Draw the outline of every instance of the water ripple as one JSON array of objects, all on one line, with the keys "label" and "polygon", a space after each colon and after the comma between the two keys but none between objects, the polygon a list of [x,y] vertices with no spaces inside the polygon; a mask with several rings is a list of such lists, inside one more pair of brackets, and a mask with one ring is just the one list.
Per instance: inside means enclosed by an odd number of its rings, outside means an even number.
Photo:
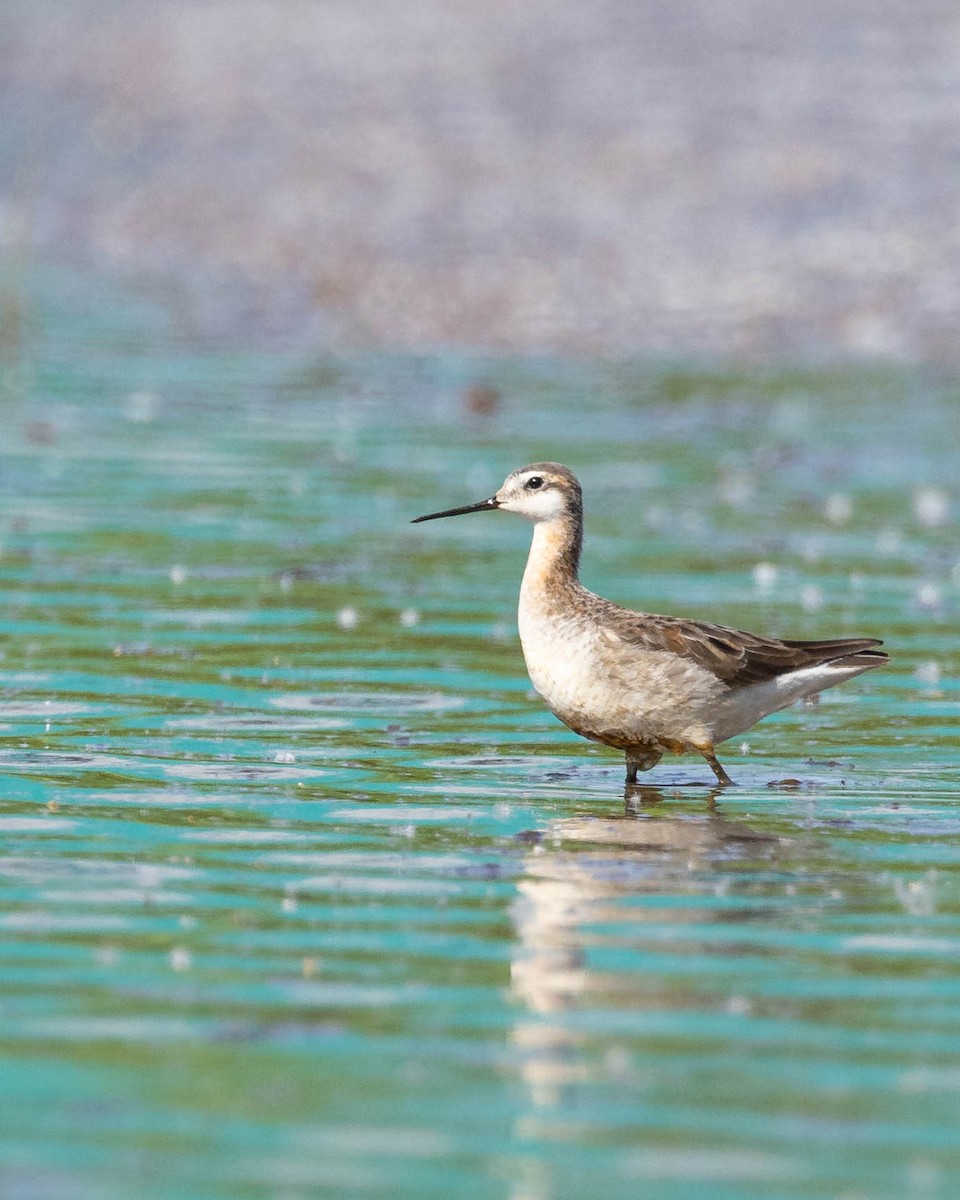
[{"label": "water ripple", "polygon": [[[120,344],[63,346],[11,412],[0,453],[0,1056],[1,1194],[36,1200],[220,1200],[353,1196],[611,1200],[637,1188],[663,1199],[951,1200],[960,1187],[955,1127],[960,1068],[957,711],[960,668],[949,619],[957,606],[954,393],[944,382],[838,372],[701,372],[637,364],[483,363],[509,404],[481,429],[447,403],[477,367],[465,359],[298,363],[242,348],[221,354],[146,316]],[[410,529],[408,517],[491,489],[511,465],[547,456],[569,457],[589,489],[588,583],[638,608],[676,610],[795,637],[879,633],[896,653],[891,669],[771,719],[725,752],[738,787],[717,796],[708,770],[695,760],[666,761],[626,797],[618,756],[568,735],[529,691],[513,627],[525,533],[505,518]],[[158,418],[134,423],[125,413],[148,379]],[[43,442],[24,435],[33,420],[48,423]],[[123,303],[110,322],[141,320]]]}]

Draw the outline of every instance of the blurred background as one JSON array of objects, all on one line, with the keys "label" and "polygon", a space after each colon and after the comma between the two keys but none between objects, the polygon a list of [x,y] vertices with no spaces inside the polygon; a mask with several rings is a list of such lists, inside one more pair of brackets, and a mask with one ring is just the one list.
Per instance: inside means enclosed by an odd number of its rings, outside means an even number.
[{"label": "blurred background", "polygon": [[[960,645],[960,338],[960,9],[955,0],[407,0],[4,1],[0,6],[0,1199],[9,1200],[697,1200],[955,1200],[960,1194]],[[892,664],[723,746],[736,787],[718,798],[705,764],[671,758],[625,796],[622,758],[563,729],[529,687],[515,631],[516,594],[530,530],[505,516],[411,525],[412,516],[487,497],[512,467],[549,458],[570,464],[585,486],[585,584],[621,603],[793,638],[883,637]]]},{"label": "blurred background", "polygon": [[84,3],[6,0],[0,20],[0,188],[9,313],[18,262],[39,253],[153,277],[176,289],[176,310],[199,327],[279,328],[304,335],[317,346],[477,347],[492,350],[807,357],[862,356],[957,361],[960,306],[960,11],[952,0],[810,0],[528,0],[527,4],[421,0],[401,5],[376,0]]}]

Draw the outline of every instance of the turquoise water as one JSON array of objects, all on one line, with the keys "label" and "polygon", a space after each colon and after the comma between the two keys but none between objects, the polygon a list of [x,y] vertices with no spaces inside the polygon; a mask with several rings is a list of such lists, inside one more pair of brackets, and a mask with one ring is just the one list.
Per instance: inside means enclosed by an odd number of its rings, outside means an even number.
[{"label": "turquoise water", "polygon": [[[0,468],[0,1195],[11,1200],[307,1200],[314,1197],[726,1200],[947,1200],[960,1192],[960,852],[958,386],[955,378],[853,366],[824,371],[385,356],[317,360],[301,350],[198,340],[173,311],[90,281],[55,280],[40,293],[7,360]],[[530,692],[515,636],[514,605],[529,529],[501,513],[411,528],[412,515],[488,496],[511,467],[548,457],[577,469],[588,498],[584,581],[620,602],[795,636],[884,636],[894,664],[760,725],[720,755],[739,786],[716,797],[705,763],[667,759],[625,804],[620,757],[566,732]]]}]

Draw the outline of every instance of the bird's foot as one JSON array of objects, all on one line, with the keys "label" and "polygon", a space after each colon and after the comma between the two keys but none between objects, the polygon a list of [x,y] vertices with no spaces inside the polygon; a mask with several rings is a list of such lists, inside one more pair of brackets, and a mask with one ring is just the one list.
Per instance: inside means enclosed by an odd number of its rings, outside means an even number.
[{"label": "bird's foot", "polygon": [[662,757],[662,751],[652,748],[626,752],[626,784],[633,784],[637,783],[637,776],[638,772],[650,770],[658,764]]}]

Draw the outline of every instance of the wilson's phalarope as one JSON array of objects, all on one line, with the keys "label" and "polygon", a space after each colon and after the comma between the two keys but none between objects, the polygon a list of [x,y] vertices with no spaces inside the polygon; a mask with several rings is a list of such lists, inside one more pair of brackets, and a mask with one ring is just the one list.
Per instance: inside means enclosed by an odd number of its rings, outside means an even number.
[{"label": "wilson's phalarope", "polygon": [[628,784],[659,762],[664,751],[700,753],[706,759],[721,785],[733,783],[716,757],[714,746],[744,731],[769,714],[889,661],[886,653],[873,649],[882,642],[869,638],[811,641],[778,640],[694,620],[629,611],[584,589],[578,577],[583,525],[581,485],[571,471],[560,464],[544,461],[513,471],[493,497],[481,502],[417,517],[414,523],[473,512],[501,509],[522,515],[534,523],[532,543],[521,585],[518,614],[519,634],[530,680],[553,713],[578,734],[625,751]]}]

